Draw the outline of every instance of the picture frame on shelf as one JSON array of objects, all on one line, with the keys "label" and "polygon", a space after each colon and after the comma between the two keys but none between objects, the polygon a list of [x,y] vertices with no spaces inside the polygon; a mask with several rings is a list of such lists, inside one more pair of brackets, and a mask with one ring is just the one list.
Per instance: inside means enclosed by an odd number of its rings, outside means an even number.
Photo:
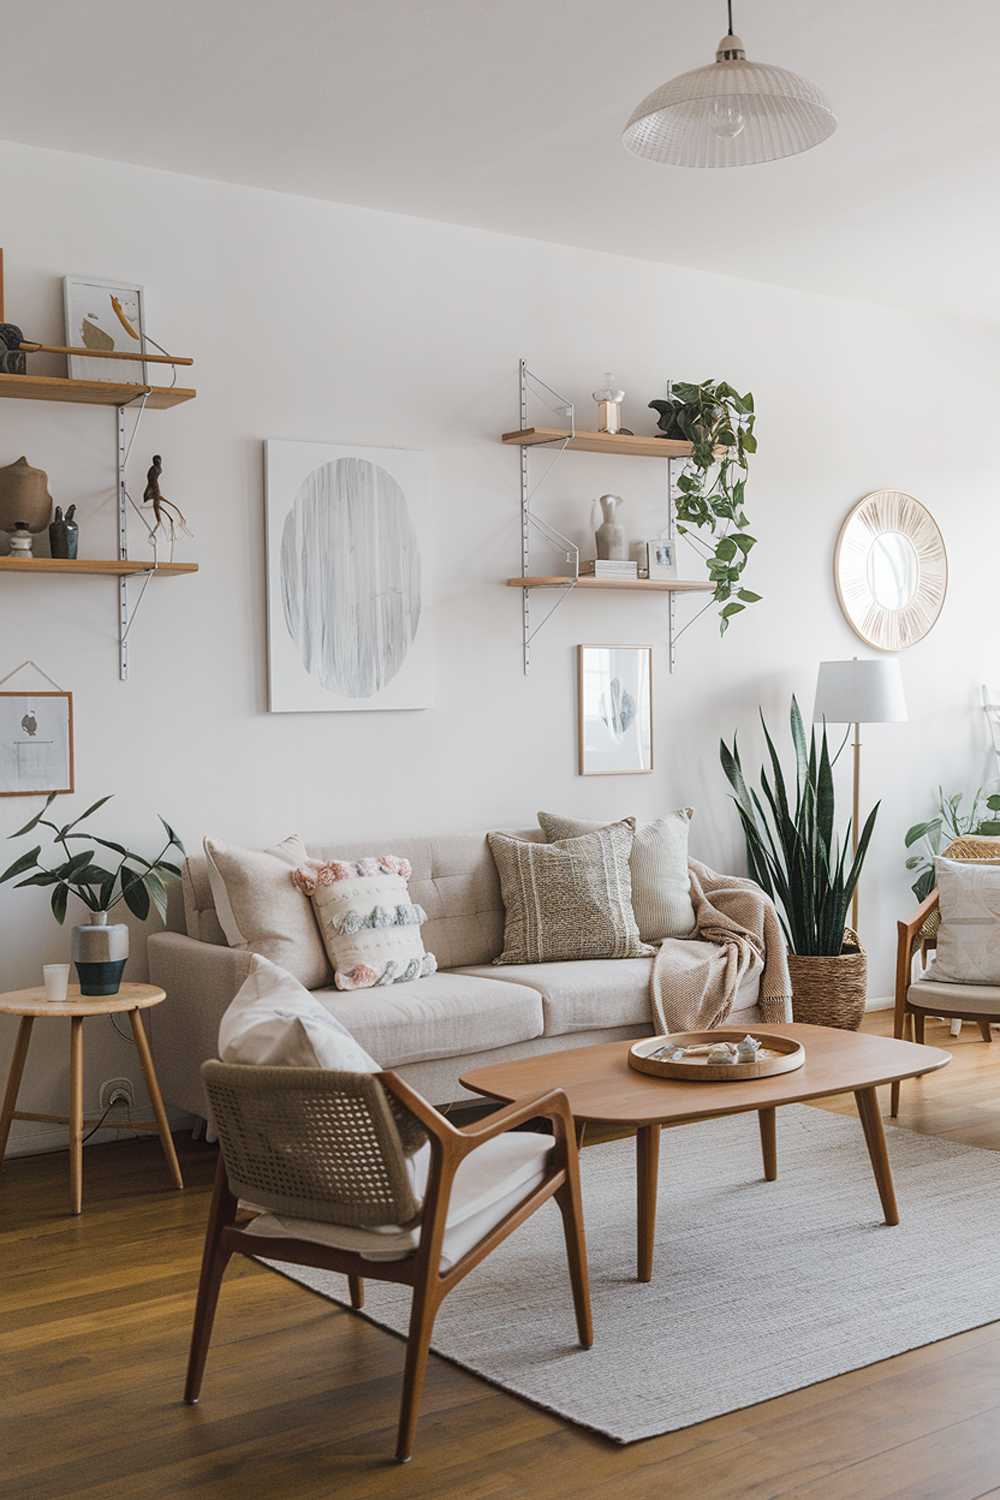
[{"label": "picture frame on shelf", "polygon": [[577,647],[578,675],[578,772],[581,776],[647,774],[653,771],[652,646],[582,644]]},{"label": "picture frame on shelf", "polygon": [[639,577],[653,580],[667,580],[676,579],[678,575],[676,542],[673,538],[660,537],[633,543],[631,549],[631,558],[638,563]]},{"label": "picture frame on shelf", "polygon": [[[146,317],[145,291],[141,285],[119,278],[111,279],[79,275],[67,275],[63,279],[66,344],[105,351],[118,350],[129,353],[145,353]],[[148,384],[149,374],[146,362],[68,355],[67,372],[69,378]],[[117,313],[112,299],[117,299],[122,316]]]},{"label": "picture frame on shelf", "polygon": [[52,793],[72,793],[75,789],[75,755],[72,693],[63,691],[22,691],[0,691],[0,796],[40,796]]}]

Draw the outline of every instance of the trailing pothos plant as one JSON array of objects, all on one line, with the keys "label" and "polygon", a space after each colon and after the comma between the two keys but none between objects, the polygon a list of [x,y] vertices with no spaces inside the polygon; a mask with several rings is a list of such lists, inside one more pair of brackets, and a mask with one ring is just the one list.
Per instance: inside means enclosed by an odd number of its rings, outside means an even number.
[{"label": "trailing pothos plant", "polygon": [[968,813],[961,810],[965,794],[957,793],[946,798],[939,785],[937,816],[914,825],[905,834],[905,848],[923,845],[906,859],[906,870],[919,872],[911,887],[916,899],[922,902],[935,886],[934,857],[940,854],[945,843],[972,834],[1000,836],[1000,794],[992,794],[985,799],[985,807],[998,816],[982,817],[983,789],[977,790]]},{"label": "trailing pothos plant", "polygon": [[[720,633],[724,635],[733,617],[762,597],[742,585],[742,575],[756,539],[748,532],[749,523],[744,506],[750,456],[757,451],[754,399],[750,391],[741,396],[728,382],[707,380],[699,384],[677,382],[671,385],[671,399],[650,401],[649,406],[658,413],[661,436],[691,442],[692,455],[679,479],[675,510],[679,531],[702,553],[720,610]],[[696,533],[707,532],[709,541]]]},{"label": "trailing pothos plant", "polygon": [[835,831],[836,812],[834,784],[825,723],[818,748],[814,726],[807,741],[799,706],[792,696],[790,726],[796,765],[794,800],[789,794],[778,754],[761,713],[771,772],[762,767],[760,777],[763,800],[745,778],[735,736],[731,747],[720,741],[720,758],[743,827],[750,870],[754,879],[779,907],[779,915],[790,951],[797,955],[839,955],[843,950],[847,913],[870,844],[879,804],[872,809],[861,831],[856,854],[850,859],[851,825],[849,820],[842,836]]},{"label": "trailing pothos plant", "polygon": [[[60,925],[65,919],[68,897],[73,894],[92,912],[109,912],[122,901],[137,918],[145,921],[152,905],[163,922],[168,904],[165,876],[180,876],[179,866],[164,857],[173,849],[185,853],[180,836],[160,817],[167,839],[153,861],[131,851],[118,843],[82,830],[81,825],[112,798],[102,797],[71,822],[61,825],[45,817],[55,797],[54,793],[48,796],[43,810],[9,837],[19,838],[42,826],[51,831],[54,848],[64,856],[56,865],[46,866],[41,863],[42,844],[21,855],[0,876],[0,884],[24,875],[16,887],[52,887],[51,909]],[[96,845],[118,857],[106,865],[98,862]]]}]

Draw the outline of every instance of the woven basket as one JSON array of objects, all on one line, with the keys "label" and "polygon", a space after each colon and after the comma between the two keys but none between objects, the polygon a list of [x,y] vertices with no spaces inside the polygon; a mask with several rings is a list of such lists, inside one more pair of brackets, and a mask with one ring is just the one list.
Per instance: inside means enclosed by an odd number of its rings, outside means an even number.
[{"label": "woven basket", "polygon": [[788,954],[788,963],[791,977],[793,1018],[797,1022],[853,1030],[859,1029],[864,1014],[867,994],[867,955],[853,929],[845,928],[843,952],[839,955],[823,955],[813,956]]}]

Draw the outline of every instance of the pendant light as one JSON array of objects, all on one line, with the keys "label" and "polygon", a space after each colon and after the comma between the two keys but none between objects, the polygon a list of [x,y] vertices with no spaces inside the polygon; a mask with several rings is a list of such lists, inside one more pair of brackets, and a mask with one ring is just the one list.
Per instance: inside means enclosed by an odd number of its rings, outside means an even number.
[{"label": "pendant light", "polygon": [[719,43],[715,63],[679,75],[650,94],[634,111],[623,133],[624,144],[633,154],[659,163],[688,167],[729,167],[762,163],[801,153],[821,143],[836,130],[837,119],[822,92],[810,81],[779,67],[747,61],[743,40],[732,31],[732,0],[728,0],[729,30]]}]

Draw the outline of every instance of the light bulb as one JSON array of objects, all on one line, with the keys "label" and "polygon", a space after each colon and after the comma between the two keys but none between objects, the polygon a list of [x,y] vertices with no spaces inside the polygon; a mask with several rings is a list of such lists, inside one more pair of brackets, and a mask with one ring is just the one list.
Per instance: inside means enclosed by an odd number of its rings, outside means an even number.
[{"label": "light bulb", "polygon": [[745,119],[737,105],[730,100],[716,100],[713,104],[709,122],[712,132],[720,141],[734,141],[742,132],[745,126]]}]

